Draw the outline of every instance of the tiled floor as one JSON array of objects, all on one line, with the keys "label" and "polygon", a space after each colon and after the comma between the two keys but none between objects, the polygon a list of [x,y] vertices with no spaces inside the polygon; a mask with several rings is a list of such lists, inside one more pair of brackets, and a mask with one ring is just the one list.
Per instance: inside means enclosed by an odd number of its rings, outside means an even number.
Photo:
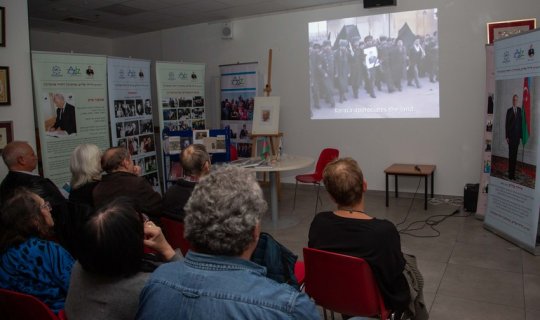
[{"label": "tiled floor", "polygon": [[[440,236],[435,238],[419,238],[401,234],[402,251],[417,256],[419,267],[425,279],[425,299],[430,311],[430,319],[437,320],[454,319],[468,319],[535,320],[540,319],[540,256],[534,256],[483,228],[483,222],[471,216],[449,218],[436,227],[440,232]],[[307,237],[309,226],[314,214],[316,193],[313,188],[304,185],[298,188],[296,210],[292,213],[294,186],[285,184],[282,188],[282,195],[280,203],[280,216],[286,221],[297,221],[295,225],[282,229],[271,228],[269,213],[263,222],[263,229],[268,232],[302,258],[302,248],[307,246]],[[385,207],[384,192],[368,191],[366,195],[366,210],[371,216],[388,219],[395,223],[401,222],[412,204],[407,222],[398,228],[399,230],[410,222],[441,214],[447,215],[459,208],[444,202],[437,205],[429,203],[427,212],[423,208],[423,199],[415,199],[413,204],[412,196],[405,194],[399,200],[391,197],[389,208]],[[318,211],[334,209],[334,205],[321,186],[322,206]],[[436,234],[429,227],[413,233],[420,235]],[[462,212],[457,215],[466,215]]]}]

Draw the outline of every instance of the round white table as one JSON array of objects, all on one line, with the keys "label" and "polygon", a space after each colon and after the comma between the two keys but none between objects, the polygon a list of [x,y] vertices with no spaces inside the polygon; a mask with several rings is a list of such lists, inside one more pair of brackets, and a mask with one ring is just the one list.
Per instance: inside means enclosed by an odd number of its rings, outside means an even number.
[{"label": "round white table", "polygon": [[278,190],[276,175],[277,172],[288,171],[304,168],[310,166],[314,161],[312,158],[294,155],[283,155],[279,161],[275,161],[269,162],[270,165],[266,166],[262,166],[247,168],[250,170],[257,172],[269,172],[270,190],[270,201],[272,224],[274,228],[283,228],[288,226],[288,224],[279,223],[278,210]]}]

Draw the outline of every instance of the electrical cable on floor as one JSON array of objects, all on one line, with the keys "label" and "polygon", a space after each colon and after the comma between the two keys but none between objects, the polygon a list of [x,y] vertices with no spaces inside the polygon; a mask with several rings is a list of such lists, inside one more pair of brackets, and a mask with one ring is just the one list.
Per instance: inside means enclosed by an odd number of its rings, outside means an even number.
[{"label": "electrical cable on floor", "polygon": [[[457,209],[450,214],[445,215],[445,214],[434,215],[422,220],[414,221],[408,224],[405,228],[398,230],[399,233],[419,238],[432,238],[439,237],[441,233],[435,227],[450,217],[462,218],[470,216],[473,213],[467,213],[463,215],[458,215],[462,210]],[[440,199],[432,198],[429,203],[434,205],[447,204],[461,207],[463,202],[461,198],[445,199]],[[395,224],[396,228],[406,222],[410,214],[412,208],[422,180],[422,178],[420,178],[416,189],[404,219],[400,223]],[[418,235],[410,232],[423,230],[426,226],[435,232],[435,234],[429,235]],[[419,223],[419,227],[411,228]]]},{"label": "electrical cable on floor", "polygon": [[412,197],[411,203],[407,211],[407,213],[403,220],[395,225],[396,227],[396,228],[400,225],[406,222],[407,219],[411,211],[412,207],[414,203],[415,198],[419,189],[422,180],[420,177],[417,188],[416,189],[414,194],[413,195],[413,199]]}]

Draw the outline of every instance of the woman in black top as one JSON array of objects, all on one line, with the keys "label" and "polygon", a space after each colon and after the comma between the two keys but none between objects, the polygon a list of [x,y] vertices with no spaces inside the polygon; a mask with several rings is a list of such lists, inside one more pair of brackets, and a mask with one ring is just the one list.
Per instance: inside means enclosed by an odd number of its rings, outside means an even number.
[{"label": "woman in black top", "polygon": [[[422,289],[410,290],[405,271],[407,262],[401,250],[400,237],[396,228],[390,221],[374,218],[365,213],[363,193],[367,187],[360,169],[356,161],[350,158],[336,160],[327,165],[323,174],[324,183],[327,190],[337,205],[337,209],[332,212],[322,212],[316,215],[309,230],[309,247],[362,258],[367,261],[371,268],[377,281],[386,306],[394,312],[401,313],[411,309],[411,313],[417,313],[415,319],[428,319],[427,311],[420,313],[409,307],[411,300],[422,299]],[[420,279],[416,279],[411,283],[423,282],[420,273],[416,272]],[[411,297],[411,293],[416,291],[415,297]]]}]

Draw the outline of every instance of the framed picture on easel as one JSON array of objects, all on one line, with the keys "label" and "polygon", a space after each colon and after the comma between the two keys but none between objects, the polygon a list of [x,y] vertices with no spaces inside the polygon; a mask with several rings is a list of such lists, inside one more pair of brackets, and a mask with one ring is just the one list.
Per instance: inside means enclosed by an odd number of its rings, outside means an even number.
[{"label": "framed picture on easel", "polygon": [[253,120],[252,133],[253,135],[278,134],[279,132],[279,117],[280,101],[280,97],[255,97],[254,113]]}]

